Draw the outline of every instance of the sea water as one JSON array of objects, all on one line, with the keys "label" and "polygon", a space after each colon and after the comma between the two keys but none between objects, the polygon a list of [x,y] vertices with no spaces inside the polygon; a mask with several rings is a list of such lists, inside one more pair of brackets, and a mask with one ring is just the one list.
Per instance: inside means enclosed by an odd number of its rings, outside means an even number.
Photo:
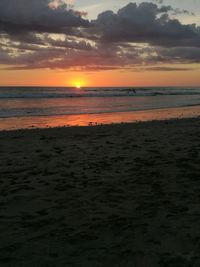
[{"label": "sea water", "polygon": [[[18,123],[11,128],[27,128],[31,127],[31,121],[41,121],[41,117],[46,118],[45,121],[50,121],[62,116],[66,116],[65,124],[69,125],[67,120],[71,121],[72,116],[87,117],[87,122],[80,125],[87,125],[90,114],[92,119],[95,115],[102,118],[109,115],[110,123],[112,123],[112,114],[114,118],[118,113],[123,114],[139,112],[146,112],[154,110],[154,114],[158,110],[167,109],[200,106],[200,88],[194,87],[150,87],[144,88],[124,87],[100,88],[96,87],[84,88],[56,87],[0,87],[0,129],[6,129],[7,122]],[[120,122],[126,122],[126,116],[120,116]],[[31,117],[30,125],[24,126],[23,121],[28,122]],[[80,124],[77,121],[76,125]],[[42,125],[45,127],[49,125]]]}]

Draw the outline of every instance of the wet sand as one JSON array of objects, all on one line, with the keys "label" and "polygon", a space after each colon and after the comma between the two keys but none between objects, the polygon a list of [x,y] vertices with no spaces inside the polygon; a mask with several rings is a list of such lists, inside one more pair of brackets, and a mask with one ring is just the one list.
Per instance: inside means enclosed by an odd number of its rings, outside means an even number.
[{"label": "wet sand", "polygon": [[167,108],[147,110],[137,111],[107,113],[91,114],[68,115],[50,116],[36,116],[18,117],[4,118],[0,118],[0,131],[5,130],[31,129],[34,128],[43,128],[81,126],[109,124],[117,123],[130,122],[161,120],[165,120],[181,118],[194,118],[200,116],[200,104],[195,106],[182,107],[172,108]]},{"label": "wet sand", "polygon": [[89,127],[78,127],[54,129],[28,130],[5,132],[0,132],[0,266],[24,266],[61,266],[94,267],[98,266],[163,267],[200,266],[200,128],[200,119],[184,119],[182,120],[160,121],[132,124],[113,125]]}]

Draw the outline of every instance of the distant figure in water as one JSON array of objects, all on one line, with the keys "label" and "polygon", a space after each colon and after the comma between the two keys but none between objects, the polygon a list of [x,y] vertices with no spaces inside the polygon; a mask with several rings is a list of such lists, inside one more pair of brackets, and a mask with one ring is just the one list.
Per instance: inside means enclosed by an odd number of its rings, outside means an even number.
[{"label": "distant figure in water", "polygon": [[133,89],[128,89],[128,93],[132,93],[131,92],[136,94],[136,90],[132,88]]}]

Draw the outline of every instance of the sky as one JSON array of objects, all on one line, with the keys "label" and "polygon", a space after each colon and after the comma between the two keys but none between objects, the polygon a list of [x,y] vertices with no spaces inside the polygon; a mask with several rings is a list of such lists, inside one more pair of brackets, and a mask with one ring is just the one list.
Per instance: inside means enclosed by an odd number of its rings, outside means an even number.
[{"label": "sky", "polygon": [[104,0],[98,1],[90,0],[0,0],[0,86],[7,86],[107,86],[200,86],[200,9],[199,0],[136,0],[131,2],[124,0]]}]

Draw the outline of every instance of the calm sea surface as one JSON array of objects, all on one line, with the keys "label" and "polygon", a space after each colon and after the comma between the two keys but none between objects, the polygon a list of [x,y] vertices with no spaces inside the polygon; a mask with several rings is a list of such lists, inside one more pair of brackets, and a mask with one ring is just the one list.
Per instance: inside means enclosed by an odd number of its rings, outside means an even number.
[{"label": "calm sea surface", "polygon": [[[181,88],[128,88],[86,88],[78,89],[74,88],[46,87],[0,87],[0,130],[5,129],[14,129],[36,127],[41,127],[71,125],[87,125],[93,123],[101,123],[124,122],[139,120],[143,120],[144,114],[146,114],[147,119],[157,119],[158,114],[163,114],[167,112],[167,114],[172,113],[173,110],[180,110],[182,115],[192,110],[190,117],[200,115],[200,88],[189,87]],[[154,117],[148,117],[149,114],[154,114]],[[180,117],[180,112],[174,117]]]}]

